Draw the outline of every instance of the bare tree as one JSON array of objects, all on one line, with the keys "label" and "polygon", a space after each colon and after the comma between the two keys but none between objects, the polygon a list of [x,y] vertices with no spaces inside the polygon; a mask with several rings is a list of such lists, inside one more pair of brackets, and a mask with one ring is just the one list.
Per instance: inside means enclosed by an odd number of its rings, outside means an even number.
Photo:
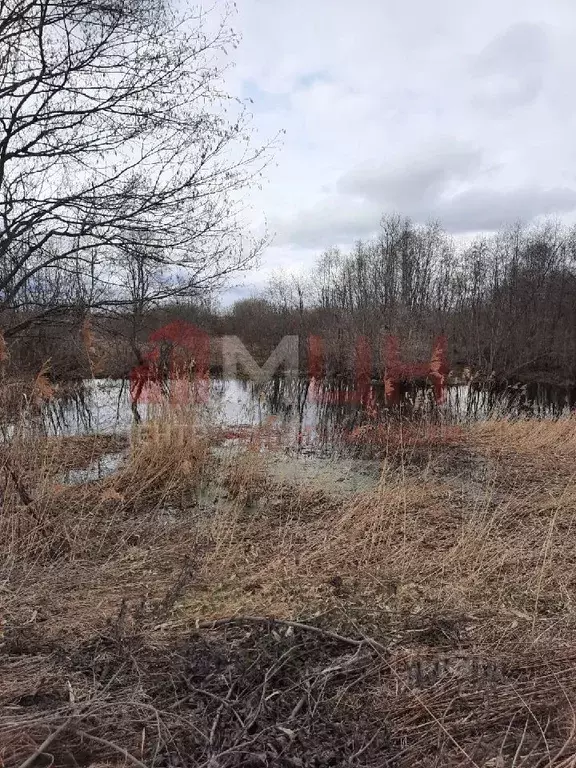
[{"label": "bare tree", "polygon": [[[215,283],[253,262],[260,244],[243,238],[239,206],[241,193],[262,169],[269,148],[250,149],[248,117],[242,106],[222,91],[223,56],[237,42],[226,15],[216,25],[200,13],[184,15],[160,0],[0,0],[0,322],[7,337],[70,304],[71,296],[56,290],[48,304],[31,300],[39,285],[76,282],[89,306],[118,306],[133,300],[126,292],[126,259],[146,242],[146,262],[163,275],[162,295],[181,295]],[[15,310],[27,310],[26,318],[7,323]]]},{"label": "bare tree", "polygon": [[499,233],[482,235],[467,243],[456,244],[436,223],[421,226],[395,215],[383,217],[381,231],[374,240],[358,243],[348,253],[331,248],[319,260],[312,273],[312,280],[301,279],[303,305],[298,304],[299,295],[287,278],[274,280],[266,295],[279,311],[285,333],[293,329],[323,336],[327,358],[333,370],[345,369],[358,334],[369,338],[375,351],[380,348],[383,334],[391,332],[403,338],[404,349],[416,359],[427,353],[431,338],[444,333],[450,339],[450,357],[456,368],[468,366],[478,374],[479,380],[516,383],[536,380],[564,385],[576,381],[576,231],[552,219],[526,227],[516,223]]}]

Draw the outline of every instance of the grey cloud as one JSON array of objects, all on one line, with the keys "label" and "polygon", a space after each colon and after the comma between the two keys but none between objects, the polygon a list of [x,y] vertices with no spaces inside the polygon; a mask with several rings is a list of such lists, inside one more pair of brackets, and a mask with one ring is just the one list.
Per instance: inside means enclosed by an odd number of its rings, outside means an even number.
[{"label": "grey cloud", "polygon": [[485,230],[492,231],[517,220],[529,222],[540,216],[567,213],[576,209],[576,190],[565,187],[558,187],[543,189],[532,186],[526,186],[503,191],[483,187],[471,189],[458,195],[451,199],[440,201],[432,211],[414,212],[417,219],[432,218],[440,220],[447,230],[454,233],[459,233]]},{"label": "grey cloud", "polygon": [[[342,176],[338,186],[339,193],[364,199],[372,212],[376,206],[381,211],[393,211],[405,214],[417,221],[439,219],[450,232],[498,229],[503,223],[519,219],[529,221],[541,215],[565,213],[576,209],[576,189],[563,186],[542,187],[535,184],[501,188],[493,188],[486,177],[486,170],[481,152],[453,141],[435,149],[428,144],[421,153],[407,157],[402,163],[390,168],[371,169],[366,167],[354,170]],[[346,225],[342,221],[339,226],[344,229]]]},{"label": "grey cloud", "polygon": [[338,205],[317,207],[304,211],[283,224],[275,245],[289,245],[294,247],[322,249],[337,244],[345,245],[372,236],[377,231],[381,216],[386,213],[397,213],[408,216],[416,222],[438,221],[449,232],[456,234],[480,231],[495,231],[506,225],[518,220],[528,222],[545,215],[568,213],[576,210],[576,190],[564,187],[542,189],[532,186],[526,186],[503,191],[487,187],[474,188],[451,197],[437,200],[429,205],[385,205],[378,207],[368,204],[364,210],[341,201]]},{"label": "grey cloud", "polygon": [[543,73],[550,56],[550,47],[547,32],[542,26],[529,23],[521,23],[512,26],[493,40],[473,59],[470,70],[476,80],[472,98],[479,105],[493,111],[504,111],[530,103],[537,98],[543,87]]},{"label": "grey cloud", "polygon": [[362,197],[375,203],[402,207],[418,205],[433,201],[454,181],[465,180],[480,170],[482,163],[482,153],[478,150],[454,141],[444,145],[426,146],[417,155],[406,158],[403,162],[394,165],[377,168],[366,167],[354,170],[344,175],[338,183],[338,191],[343,194]]},{"label": "grey cloud", "polygon": [[490,42],[477,56],[473,65],[473,71],[478,74],[492,74],[496,72],[504,72],[514,74],[519,74],[527,67],[539,67],[549,58],[550,50],[547,32],[543,26],[530,23],[519,23],[510,27]]},{"label": "grey cloud", "polygon": [[[321,248],[336,244],[350,243],[357,239],[368,237],[377,230],[382,213],[401,213],[420,223],[436,219],[451,233],[496,230],[508,223],[518,220],[529,222],[540,216],[566,213],[576,210],[576,189],[563,186],[542,187],[532,184],[501,188],[492,187],[477,173],[482,171],[482,155],[477,151],[456,144],[451,154],[448,150],[430,157],[425,152],[418,161],[413,157],[405,167],[374,169],[364,167],[345,174],[337,185],[338,194],[282,222],[278,243],[311,248]],[[458,189],[464,183],[468,189]]]},{"label": "grey cloud", "polygon": [[274,239],[274,246],[285,245],[302,248],[324,248],[334,245],[350,243],[355,240],[369,237],[377,230],[381,212],[379,207],[366,202],[359,205],[352,200],[341,197],[328,199],[283,221],[277,222],[277,235]]}]

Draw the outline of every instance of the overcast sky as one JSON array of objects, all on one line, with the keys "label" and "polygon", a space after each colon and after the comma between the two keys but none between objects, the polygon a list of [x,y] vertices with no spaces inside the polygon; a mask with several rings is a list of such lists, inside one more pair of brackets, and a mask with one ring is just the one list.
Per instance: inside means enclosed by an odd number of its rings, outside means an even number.
[{"label": "overcast sky", "polygon": [[329,245],[348,245],[375,232],[383,212],[400,212],[420,221],[439,218],[452,234],[496,230],[502,223],[552,214],[570,218],[576,209],[576,109],[573,102],[576,79],[576,2],[572,0],[484,0],[480,3],[445,0],[240,0],[234,25],[244,39],[234,55],[236,65],[229,75],[232,92],[253,101],[254,124],[263,139],[284,128],[286,133],[262,191],[250,195],[256,218],[264,216],[274,237],[259,271],[246,276],[244,287],[229,292],[228,299],[251,294],[274,268],[302,271]]}]

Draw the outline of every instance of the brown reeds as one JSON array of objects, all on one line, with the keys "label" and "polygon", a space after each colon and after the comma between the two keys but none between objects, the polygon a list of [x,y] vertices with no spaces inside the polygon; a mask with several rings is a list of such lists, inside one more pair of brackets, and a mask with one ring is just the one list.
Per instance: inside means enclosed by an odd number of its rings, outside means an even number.
[{"label": "brown reeds", "polygon": [[[349,491],[340,482],[342,464],[307,459],[307,473],[278,474],[276,458],[257,441],[226,443],[193,413],[163,414],[136,429],[130,445],[99,436],[66,440],[29,437],[22,431],[2,448],[30,499],[23,499],[13,475],[4,471],[0,545],[0,759],[6,767],[29,765],[251,766],[481,766],[485,768],[569,768],[576,759],[574,557],[572,552],[576,502],[573,462],[576,444],[573,422],[494,422],[465,428],[463,433],[424,430],[425,452],[416,433],[394,434],[389,457],[360,466],[373,474],[361,491]],[[112,476],[71,486],[61,481],[62,467],[89,467],[91,458],[109,450],[124,450],[124,462]],[[318,483],[306,481],[316,466]]]}]

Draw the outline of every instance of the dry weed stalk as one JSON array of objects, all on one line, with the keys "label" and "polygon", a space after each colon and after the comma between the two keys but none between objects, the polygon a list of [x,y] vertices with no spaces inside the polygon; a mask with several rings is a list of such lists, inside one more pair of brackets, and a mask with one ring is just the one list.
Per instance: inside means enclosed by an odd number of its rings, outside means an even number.
[{"label": "dry weed stalk", "polygon": [[10,355],[8,346],[3,333],[0,329],[0,365],[6,363],[10,359]]},{"label": "dry weed stalk", "polygon": [[54,397],[55,391],[48,377],[50,370],[50,361],[46,361],[42,366],[33,383],[31,394],[31,400],[36,404],[51,400]]}]

